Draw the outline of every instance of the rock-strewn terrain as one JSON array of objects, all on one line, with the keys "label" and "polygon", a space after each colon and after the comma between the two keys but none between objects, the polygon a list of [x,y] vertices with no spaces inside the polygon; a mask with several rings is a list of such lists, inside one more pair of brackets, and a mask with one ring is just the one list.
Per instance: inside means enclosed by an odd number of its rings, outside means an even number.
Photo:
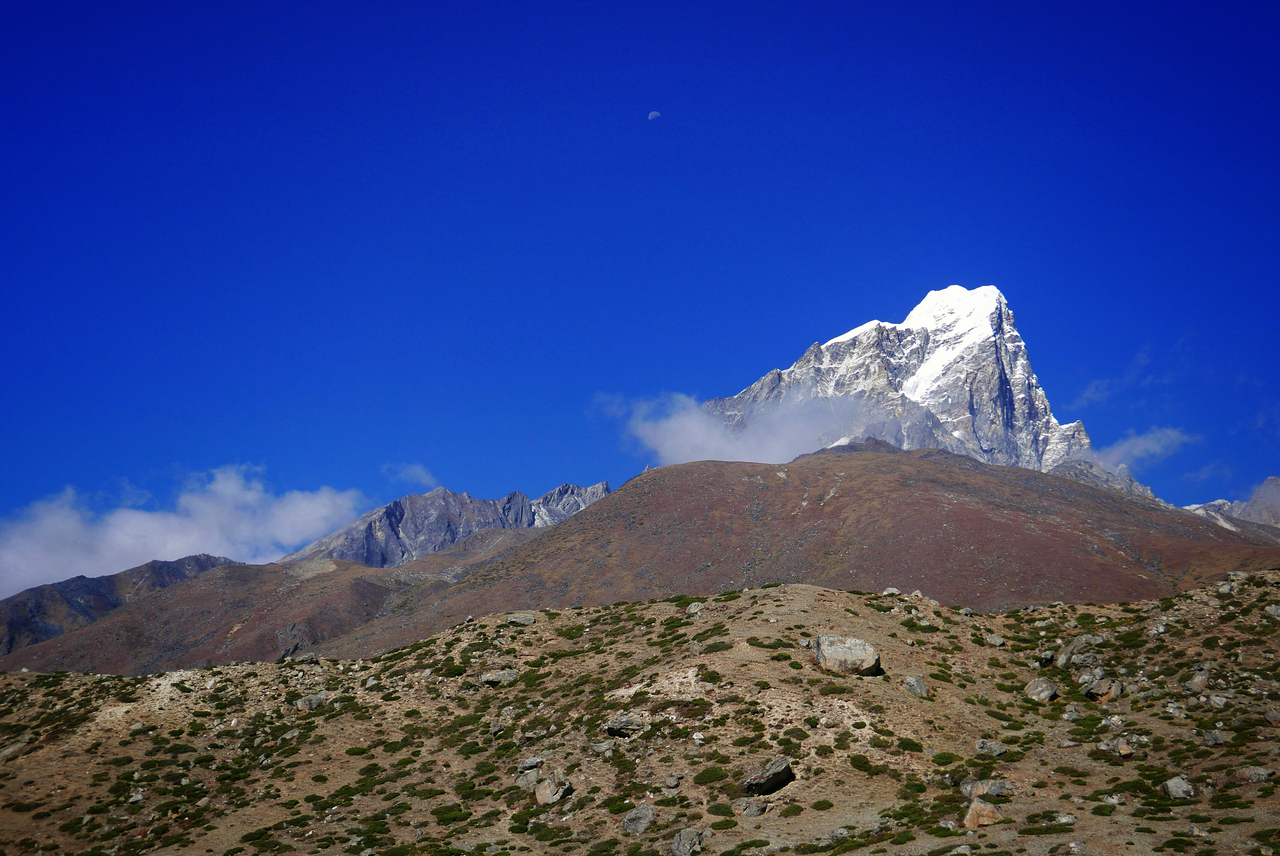
[{"label": "rock-strewn terrain", "polygon": [[[1278,844],[1276,732],[1280,722],[1280,571],[1246,574],[1156,602],[1103,606],[1052,605],[993,615],[950,609],[918,593],[859,594],[806,586],[769,587],[714,596],[483,617],[373,659],[342,662],[310,656],[278,664],[229,665],[133,679],[103,675],[11,673],[0,676],[0,847],[8,853],[491,853],[570,853],[610,856],[772,853],[997,854],[1262,853]],[[880,675],[831,671],[817,665],[815,641],[832,636],[859,640],[877,651]],[[824,641],[824,649],[852,651],[865,664],[864,648]]]}]

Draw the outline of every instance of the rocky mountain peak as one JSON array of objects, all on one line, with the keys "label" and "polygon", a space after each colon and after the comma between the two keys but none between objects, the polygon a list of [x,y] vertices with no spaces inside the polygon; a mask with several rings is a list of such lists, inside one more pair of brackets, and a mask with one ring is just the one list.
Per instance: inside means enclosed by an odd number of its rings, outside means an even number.
[{"label": "rocky mountain peak", "polygon": [[1090,441],[1082,423],[1058,424],[1033,369],[1006,299],[994,285],[969,290],[955,285],[930,293],[899,323],[870,321],[822,344],[814,344],[789,369],[773,371],[734,397],[707,401],[703,410],[723,420],[733,430],[744,430],[755,420],[794,409],[815,425],[814,448],[875,437],[905,448],[941,448],[986,462],[1045,471],[1090,451]]},{"label": "rocky mountain peak", "polygon": [[324,558],[358,562],[373,567],[396,567],[439,551],[476,532],[487,529],[519,530],[551,526],[564,520],[611,492],[608,483],[602,482],[588,487],[564,484],[535,500],[518,491],[497,500],[480,499],[439,487],[427,493],[408,495],[367,513],[351,524],[283,558],[279,562],[293,562],[317,558]]}]

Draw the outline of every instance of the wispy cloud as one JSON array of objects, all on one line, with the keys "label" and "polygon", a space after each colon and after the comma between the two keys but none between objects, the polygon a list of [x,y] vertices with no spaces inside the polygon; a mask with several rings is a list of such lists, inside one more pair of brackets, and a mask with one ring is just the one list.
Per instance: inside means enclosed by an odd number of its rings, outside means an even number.
[{"label": "wispy cloud", "polygon": [[1214,461],[1194,471],[1183,473],[1179,478],[1184,481],[1203,482],[1211,480],[1230,480],[1235,472],[1221,461]]},{"label": "wispy cloud", "polygon": [[655,454],[659,464],[664,465],[700,460],[723,460],[780,463],[823,448],[847,436],[859,439],[872,436],[901,444],[901,427],[894,418],[881,416],[878,422],[869,416],[876,412],[867,402],[854,398],[789,401],[770,409],[756,412],[745,428],[729,426],[723,419],[708,413],[691,396],[675,393],[652,400],[626,402],[615,398],[597,400],[616,416],[626,417],[628,433]]},{"label": "wispy cloud", "polygon": [[263,483],[259,469],[229,465],[189,479],[171,509],[147,510],[127,506],[137,498],[129,497],[125,505],[106,512],[92,511],[73,487],[29,506],[14,518],[0,523],[0,598],[31,587],[80,575],[93,576],[115,573],[157,558],[170,560],[197,553],[210,553],[256,564],[272,560],[351,521],[366,503],[359,491],[322,487],[314,491],[273,492]]},{"label": "wispy cloud", "polygon": [[1120,377],[1098,379],[1092,380],[1072,403],[1072,408],[1083,408],[1093,404],[1104,403],[1115,395],[1131,387],[1144,385],[1151,379],[1145,370],[1152,361],[1145,351],[1137,354],[1133,357]]},{"label": "wispy cloud", "polygon": [[1139,469],[1143,466],[1167,458],[1189,443],[1197,442],[1200,438],[1189,434],[1178,428],[1166,427],[1155,427],[1140,434],[1131,431],[1126,437],[1108,446],[1095,449],[1094,453],[1098,461],[1113,468],[1123,464],[1134,470]]},{"label": "wispy cloud", "polygon": [[439,482],[423,464],[416,463],[409,463],[386,464],[381,469],[382,473],[394,481],[405,482],[421,486],[429,490],[438,486]]}]

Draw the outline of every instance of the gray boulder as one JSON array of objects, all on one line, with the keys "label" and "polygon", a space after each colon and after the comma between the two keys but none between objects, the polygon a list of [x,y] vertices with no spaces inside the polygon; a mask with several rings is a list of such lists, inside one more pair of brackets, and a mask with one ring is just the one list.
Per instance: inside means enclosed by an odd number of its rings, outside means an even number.
[{"label": "gray boulder", "polygon": [[881,673],[879,652],[869,643],[860,639],[830,635],[820,635],[815,642],[814,647],[816,662],[824,668],[839,672],[863,675],[876,675]]},{"label": "gray boulder", "polygon": [[987,796],[1000,796],[1013,793],[1013,786],[1010,782],[1003,780],[966,780],[959,785],[963,798],[971,800],[978,797]]},{"label": "gray boulder", "polygon": [[1035,678],[1024,687],[1024,696],[1029,699],[1044,703],[1050,701],[1058,696],[1058,687],[1054,682],[1046,678]]},{"label": "gray boulder", "polygon": [[566,779],[557,773],[553,773],[538,783],[535,789],[535,799],[539,805],[551,805],[556,803],[573,792],[573,785]]},{"label": "gray boulder", "polygon": [[1270,769],[1258,766],[1243,766],[1237,772],[1237,777],[1246,782],[1253,783],[1258,783],[1266,781],[1274,776],[1274,772]]},{"label": "gray boulder", "polygon": [[791,782],[796,778],[789,758],[779,756],[764,768],[749,776],[744,780],[742,788],[743,792],[750,795],[766,795],[774,793]]},{"label": "gray boulder", "polygon": [[507,625],[520,626],[529,626],[534,625],[537,621],[537,614],[530,612],[518,612],[509,614],[506,619]]},{"label": "gray boulder", "polygon": [[988,754],[994,757],[998,757],[1008,753],[1009,749],[1008,747],[996,740],[980,739],[975,742],[975,750],[977,754]]},{"label": "gray boulder", "polygon": [[1006,642],[1000,635],[991,634],[986,636],[984,640],[986,645],[999,648],[1005,646]]},{"label": "gray boulder", "polygon": [[1055,665],[1059,668],[1066,668],[1071,662],[1073,657],[1079,653],[1085,648],[1100,644],[1104,641],[1100,636],[1085,634],[1075,638],[1068,643],[1059,651],[1055,660]]},{"label": "gray boulder", "polygon": [[518,677],[518,670],[509,668],[496,670],[487,671],[481,674],[479,679],[482,684],[492,687],[508,685],[516,681]]},{"label": "gray boulder", "polygon": [[539,769],[535,768],[521,773],[516,779],[514,784],[522,790],[527,791],[535,787],[541,778],[541,774]]},{"label": "gray boulder", "polygon": [[544,759],[538,756],[534,756],[520,761],[517,766],[518,771],[523,773],[527,771],[541,768],[544,763]]},{"label": "gray boulder", "polygon": [[329,694],[324,691],[303,697],[294,701],[294,707],[300,711],[309,712],[314,711],[323,706],[328,700]]},{"label": "gray boulder", "polygon": [[731,806],[735,813],[741,816],[751,818],[762,816],[768,811],[768,803],[744,798],[739,798],[732,803]]},{"label": "gray boulder", "polygon": [[630,738],[645,731],[647,724],[642,715],[631,711],[625,711],[605,725],[606,733],[614,737]]},{"label": "gray boulder", "polygon": [[919,698],[927,698],[929,695],[929,688],[921,676],[909,676],[903,679],[903,686],[906,691],[912,695]]},{"label": "gray boulder", "polygon": [[624,815],[622,822],[622,828],[627,832],[633,835],[642,835],[655,820],[656,810],[652,805],[643,805],[633,809]]},{"label": "gray boulder", "polygon": [[1196,792],[1194,787],[1185,777],[1178,776],[1167,780],[1160,785],[1160,789],[1172,799],[1189,799],[1194,797]]},{"label": "gray boulder", "polygon": [[689,856],[702,850],[703,842],[703,831],[687,828],[679,831],[673,839],[670,848],[671,856]]}]

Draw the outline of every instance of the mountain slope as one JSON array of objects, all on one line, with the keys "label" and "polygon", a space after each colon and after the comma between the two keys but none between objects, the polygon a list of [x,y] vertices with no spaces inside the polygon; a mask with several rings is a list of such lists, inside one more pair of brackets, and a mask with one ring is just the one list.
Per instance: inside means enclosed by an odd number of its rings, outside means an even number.
[{"label": "mountain slope", "polygon": [[607,481],[588,487],[565,484],[532,501],[523,493],[514,492],[499,500],[479,499],[441,487],[424,494],[409,495],[367,513],[353,523],[283,558],[281,563],[321,557],[356,562],[372,567],[396,567],[439,551],[476,532],[487,529],[526,529],[550,526],[563,521],[610,492]]},{"label": "mountain slope", "polygon": [[0,655],[49,639],[98,621],[120,607],[167,587],[233,561],[229,558],[200,554],[172,561],[157,560],[115,574],[91,578],[79,576],[52,584],[32,588],[0,601]]},{"label": "mountain slope", "polygon": [[955,286],[932,292],[899,324],[871,321],[823,344],[815,344],[787,370],[774,370],[734,397],[707,401],[702,408],[738,432],[787,410],[815,426],[813,448],[869,437],[884,440],[906,449],[939,448],[989,463],[1045,470],[1090,451],[1090,441],[1081,422],[1059,425],[1034,373],[1007,301],[993,285],[970,290]]},{"label": "mountain slope", "polygon": [[1214,520],[1227,528],[1238,529],[1241,521],[1275,527],[1280,527],[1280,477],[1273,476],[1268,478],[1254,491],[1249,500],[1232,502],[1227,500],[1219,500],[1199,505],[1187,506],[1188,510]]}]

